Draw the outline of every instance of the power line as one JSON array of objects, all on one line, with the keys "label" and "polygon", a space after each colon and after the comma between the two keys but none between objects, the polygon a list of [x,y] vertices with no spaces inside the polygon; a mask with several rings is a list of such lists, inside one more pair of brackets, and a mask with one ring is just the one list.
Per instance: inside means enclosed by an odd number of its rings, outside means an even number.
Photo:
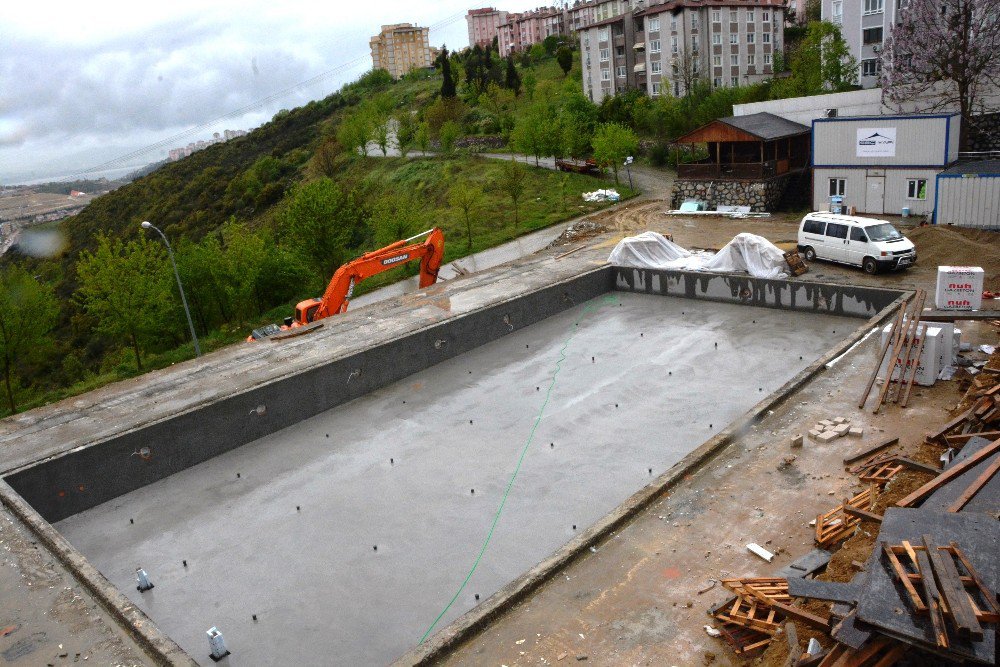
[{"label": "power line", "polygon": [[[171,136],[79,172],[79,176],[85,175],[114,168],[151,152],[166,148],[226,120],[234,119],[259,110],[287,96],[318,84],[357,66],[369,57],[366,53],[307,79],[236,109],[189,128]],[[463,12],[448,17],[431,26],[428,31],[438,30],[467,15]]]}]

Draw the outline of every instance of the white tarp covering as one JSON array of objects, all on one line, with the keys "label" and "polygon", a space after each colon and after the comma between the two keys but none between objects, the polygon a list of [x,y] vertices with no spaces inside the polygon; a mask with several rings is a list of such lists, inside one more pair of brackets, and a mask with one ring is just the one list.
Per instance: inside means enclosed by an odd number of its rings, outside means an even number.
[{"label": "white tarp covering", "polygon": [[785,257],[781,250],[762,237],[747,233],[739,234],[716,254],[694,254],[655,232],[646,232],[637,236],[625,238],[614,248],[608,260],[612,265],[631,268],[697,270],[725,273],[744,272],[758,278],[787,278]]},{"label": "white tarp covering", "polygon": [[587,202],[606,201],[616,202],[620,200],[620,195],[615,189],[600,189],[592,192],[582,194],[582,198]]}]

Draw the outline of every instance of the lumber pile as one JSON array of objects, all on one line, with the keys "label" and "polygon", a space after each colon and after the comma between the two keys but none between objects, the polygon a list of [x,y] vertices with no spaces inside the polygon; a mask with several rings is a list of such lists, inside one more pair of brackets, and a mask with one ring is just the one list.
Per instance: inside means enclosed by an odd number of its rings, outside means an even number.
[{"label": "lumber pile", "polygon": [[898,309],[896,317],[882,346],[881,352],[858,405],[859,408],[864,408],[887,354],[891,351],[884,381],[876,399],[872,412],[877,414],[886,402],[898,403],[903,407],[907,406],[925,342],[926,325],[921,328],[921,317],[926,297],[926,290],[918,289],[907,303]]}]

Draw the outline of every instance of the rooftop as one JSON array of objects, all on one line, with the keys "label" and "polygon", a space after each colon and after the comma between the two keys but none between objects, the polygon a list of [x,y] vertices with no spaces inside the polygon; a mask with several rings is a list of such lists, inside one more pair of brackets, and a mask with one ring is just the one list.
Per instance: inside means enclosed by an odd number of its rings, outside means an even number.
[{"label": "rooftop", "polygon": [[951,175],[962,175],[966,174],[987,175],[1000,175],[1000,160],[977,160],[973,161],[965,161],[956,163],[951,167],[943,171],[942,174]]}]

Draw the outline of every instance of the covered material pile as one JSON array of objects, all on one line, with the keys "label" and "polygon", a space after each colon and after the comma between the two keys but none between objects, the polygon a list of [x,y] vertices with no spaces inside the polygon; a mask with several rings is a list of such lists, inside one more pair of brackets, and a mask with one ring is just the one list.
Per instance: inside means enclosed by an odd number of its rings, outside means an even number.
[{"label": "covered material pile", "polygon": [[716,253],[692,253],[655,232],[646,232],[637,236],[625,238],[614,248],[608,260],[612,265],[631,268],[663,270],[667,269],[704,271],[724,273],[746,273],[758,278],[786,278],[788,267],[784,252],[762,237],[748,233],[741,233]]}]

